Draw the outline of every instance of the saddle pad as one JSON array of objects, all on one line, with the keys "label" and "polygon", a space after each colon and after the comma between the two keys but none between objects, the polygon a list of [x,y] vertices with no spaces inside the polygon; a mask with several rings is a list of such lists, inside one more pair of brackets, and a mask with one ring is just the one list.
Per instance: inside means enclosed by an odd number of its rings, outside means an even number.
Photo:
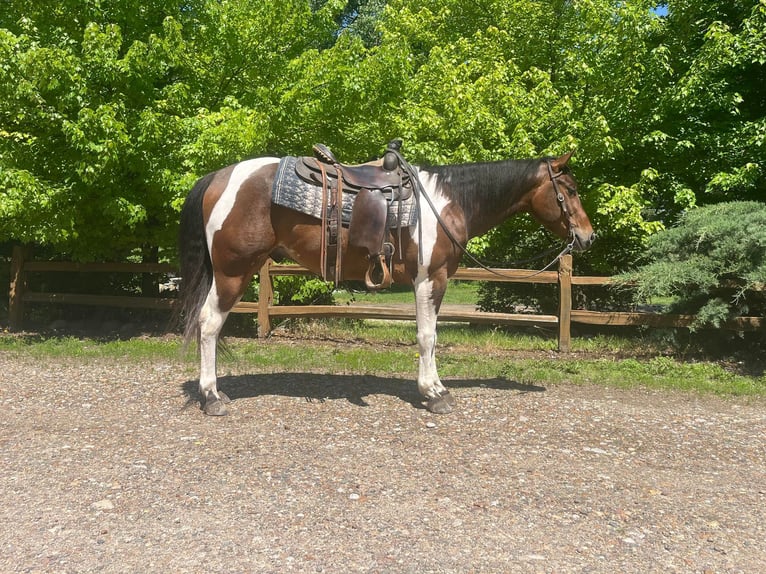
[{"label": "saddle pad", "polygon": [[[272,188],[272,202],[279,205],[301,212],[321,220],[322,204],[322,188],[306,182],[298,177],[295,172],[295,165],[299,158],[292,156],[288,156],[281,159]],[[414,226],[417,222],[417,208],[413,194],[407,199],[401,202],[395,201],[389,204],[388,209],[387,224],[389,228],[405,227]],[[346,228],[350,224],[353,201],[356,195],[344,192],[342,206],[342,223]]]}]

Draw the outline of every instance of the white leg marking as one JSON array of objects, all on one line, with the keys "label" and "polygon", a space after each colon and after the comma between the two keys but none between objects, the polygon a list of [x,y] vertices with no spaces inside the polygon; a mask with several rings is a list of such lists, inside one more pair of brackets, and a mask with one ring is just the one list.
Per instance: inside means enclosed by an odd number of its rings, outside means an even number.
[{"label": "white leg marking", "polygon": [[[437,313],[433,300],[433,282],[429,276],[429,270],[436,241],[439,224],[427,201],[422,200],[418,225],[422,227],[422,246],[423,262],[418,267],[418,272],[414,285],[416,301],[417,338],[419,353],[418,390],[425,398],[433,398],[446,390],[439,378],[435,358]],[[440,191],[435,176],[426,172],[420,172],[420,178],[425,191],[432,200],[437,210],[441,211],[450,202]],[[421,234],[416,227],[411,229],[411,236],[416,243]]]},{"label": "white leg marking", "polygon": [[437,321],[437,313],[432,301],[433,282],[428,278],[415,282],[417,337],[419,356],[418,390],[425,398],[432,398],[439,395],[445,389],[440,380],[437,370],[435,358],[435,351],[437,339],[436,325]]},{"label": "white leg marking", "polygon": [[199,318],[200,328],[200,375],[199,388],[202,395],[207,398],[207,392],[211,392],[218,399],[216,368],[217,358],[217,344],[218,336],[228,314],[220,311],[216,286],[214,281],[206,300],[201,310]]},{"label": "white leg marking", "polygon": [[209,252],[212,252],[212,247],[213,237],[216,231],[220,230],[234,205],[237,195],[242,184],[254,173],[263,167],[281,161],[277,158],[265,157],[243,161],[235,166],[229,178],[227,185],[215,205],[206,226],[206,235]]},{"label": "white leg marking", "polygon": [[[206,398],[209,391],[218,399],[216,366],[217,358],[217,345],[218,337],[228,314],[220,309],[216,284],[214,279],[212,285],[199,316],[200,334],[200,379],[199,386],[201,394]],[[233,208],[239,190],[244,181],[259,169],[267,165],[279,162],[279,159],[266,157],[253,159],[241,162],[235,166],[229,178],[227,185],[215,205],[206,226],[206,239],[209,253],[212,253],[212,244],[215,233],[222,228],[224,222]]]}]

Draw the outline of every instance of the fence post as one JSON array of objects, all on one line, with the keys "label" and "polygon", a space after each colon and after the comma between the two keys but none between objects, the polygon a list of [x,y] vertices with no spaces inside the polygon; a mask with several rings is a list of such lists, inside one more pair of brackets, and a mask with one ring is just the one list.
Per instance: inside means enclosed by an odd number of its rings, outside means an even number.
[{"label": "fence post", "polygon": [[23,325],[24,297],[27,285],[27,278],[24,269],[24,260],[32,255],[29,247],[17,246],[13,246],[10,274],[9,303],[9,330],[14,331],[21,330]]},{"label": "fence post", "polygon": [[259,271],[259,281],[258,314],[258,338],[266,338],[271,331],[271,323],[269,313],[269,308],[273,302],[273,288],[270,269],[273,262],[269,257]]},{"label": "fence post", "polygon": [[569,352],[571,345],[571,320],[572,298],[571,286],[572,266],[572,256],[568,254],[561,257],[559,261],[558,281],[559,287],[559,328],[558,347],[560,352]]}]

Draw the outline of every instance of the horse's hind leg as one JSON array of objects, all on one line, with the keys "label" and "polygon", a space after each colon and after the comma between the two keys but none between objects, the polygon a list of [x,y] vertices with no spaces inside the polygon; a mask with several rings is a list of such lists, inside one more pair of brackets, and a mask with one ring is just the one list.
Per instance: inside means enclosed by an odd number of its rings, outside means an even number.
[{"label": "horse's hind leg", "polygon": [[253,274],[247,274],[241,277],[227,278],[217,274],[214,278],[211,288],[199,315],[200,333],[200,370],[199,389],[203,404],[203,410],[207,415],[219,416],[229,414],[226,406],[230,401],[229,397],[217,389],[217,351],[218,339],[222,328],[233,306],[238,302]]},{"label": "horse's hind leg", "polygon": [[223,415],[227,414],[226,404],[231,401],[226,395],[217,389],[217,377],[216,370],[218,337],[228,314],[220,309],[218,296],[215,281],[213,283],[199,316],[200,332],[200,370],[199,389],[203,404],[203,411],[209,415]]}]

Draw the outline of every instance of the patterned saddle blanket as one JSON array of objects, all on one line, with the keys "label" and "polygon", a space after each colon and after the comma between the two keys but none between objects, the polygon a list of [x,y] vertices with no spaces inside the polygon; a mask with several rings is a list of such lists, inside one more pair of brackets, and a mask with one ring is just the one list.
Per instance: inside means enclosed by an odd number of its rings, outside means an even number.
[{"label": "patterned saddle blanket", "polygon": [[[306,181],[296,174],[296,165],[303,160],[299,157],[287,156],[281,159],[272,188],[272,199],[273,203],[298,211],[321,220],[323,207],[321,183],[314,184]],[[417,224],[417,208],[414,193],[407,198],[401,200],[397,199],[390,201],[388,207],[387,228],[409,227]],[[344,192],[342,196],[341,222],[344,227],[349,227],[351,215],[356,194]]]}]

